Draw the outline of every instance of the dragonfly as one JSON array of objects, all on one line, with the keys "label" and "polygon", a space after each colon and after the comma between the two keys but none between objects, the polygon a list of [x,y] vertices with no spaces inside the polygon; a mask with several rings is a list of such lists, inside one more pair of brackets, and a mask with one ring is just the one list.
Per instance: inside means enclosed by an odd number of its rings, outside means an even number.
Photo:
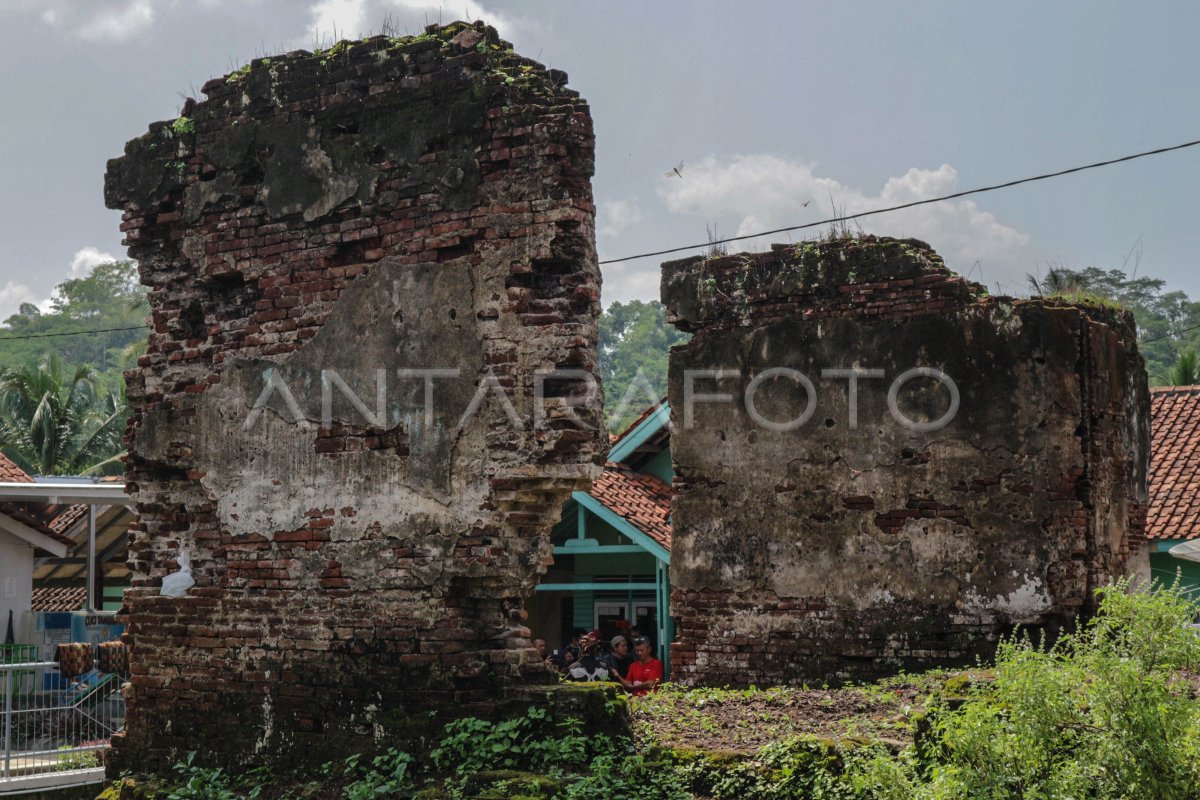
[{"label": "dragonfly", "polygon": [[678,165],[671,170],[664,173],[666,177],[677,177],[682,178],[682,170],[684,165],[684,161],[680,161]]}]

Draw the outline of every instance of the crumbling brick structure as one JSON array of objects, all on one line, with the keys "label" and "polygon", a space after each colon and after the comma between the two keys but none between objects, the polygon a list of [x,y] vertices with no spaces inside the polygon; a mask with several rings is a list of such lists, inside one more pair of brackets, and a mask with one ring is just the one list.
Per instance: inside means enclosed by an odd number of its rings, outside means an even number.
[{"label": "crumbling brick structure", "polygon": [[[139,515],[129,546],[135,577],[125,600],[134,676],[119,761],[147,766],[187,749],[221,761],[337,753],[382,734],[418,734],[434,709],[477,710],[509,686],[544,674],[531,649],[522,604],[551,557],[547,535],[569,493],[586,485],[604,458],[599,394],[593,390],[600,278],[594,249],[593,130],[587,106],[558,73],[517,55],[489,27],[456,23],[407,39],[379,38],[265,59],[204,86],[207,101],[187,103],[179,120],[155,124],[107,168],[106,203],[124,212],[122,229],[149,292],[152,326],[147,353],[127,376],[131,407],[127,477]],[[183,598],[159,596],[180,551],[190,551],[195,585]]]},{"label": "crumbling brick structure", "polygon": [[767,684],[867,678],[898,671],[970,662],[1015,625],[1059,630],[1093,609],[1095,587],[1144,567],[1143,529],[1148,445],[1148,392],[1130,314],[1099,304],[995,297],[950,272],[924,242],[864,237],[712,259],[692,258],[663,265],[662,296],[672,322],[695,336],[672,352],[669,384],[677,494],[673,505],[672,610],[679,627],[672,654],[675,677],[692,683]]}]

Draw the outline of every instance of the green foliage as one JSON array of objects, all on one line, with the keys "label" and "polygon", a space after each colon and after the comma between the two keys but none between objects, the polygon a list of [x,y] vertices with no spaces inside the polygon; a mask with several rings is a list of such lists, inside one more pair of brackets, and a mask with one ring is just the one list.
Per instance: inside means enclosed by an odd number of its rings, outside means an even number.
[{"label": "green foliage", "polygon": [[859,796],[844,777],[842,766],[844,751],[839,745],[810,736],[799,736],[765,745],[752,758],[729,763],[708,759],[697,759],[677,769],[680,779],[693,791],[716,800],[789,800],[801,797],[816,800],[850,799]]},{"label": "green foliage", "polygon": [[195,131],[195,123],[193,119],[182,115],[171,123],[171,129],[174,134],[178,136],[193,134]]},{"label": "green foliage", "polygon": [[603,755],[596,758],[590,765],[590,773],[570,785],[562,796],[564,800],[593,800],[597,798],[621,798],[625,800],[688,800],[693,796],[685,787],[683,778],[670,764],[648,763],[640,753],[625,756]]},{"label": "green foliage", "polygon": [[997,655],[994,681],[975,685],[960,708],[937,711],[927,747],[931,761],[921,769],[911,754],[886,764],[877,756],[851,770],[860,785],[877,784],[877,795],[945,800],[951,798],[1095,798],[1099,800],[1173,800],[1193,797],[1200,778],[1200,708],[1185,677],[1200,665],[1200,638],[1187,626],[1196,616],[1198,606],[1175,587],[1132,592],[1125,582],[1102,590],[1101,614],[1079,631],[1050,646],[1022,637],[1003,642]]},{"label": "green foliage", "polygon": [[101,766],[100,758],[97,751],[74,751],[68,746],[58,747],[59,754],[54,767],[54,771],[67,771],[94,768]]},{"label": "green foliage", "polygon": [[1200,383],[1200,363],[1198,363],[1196,350],[1188,349],[1179,353],[1177,361],[1171,369],[1167,379],[1167,383],[1176,386],[1188,386]]},{"label": "green foliage", "polygon": [[[235,85],[245,80],[249,75],[251,68],[251,64],[246,64],[230,73],[226,78],[226,85]],[[321,52],[318,49],[317,53]]]},{"label": "green foliage", "polygon": [[113,474],[119,470],[118,456],[123,452],[121,439],[128,414],[122,382],[111,391],[107,390],[103,379],[86,366],[68,369],[55,354],[50,353],[35,367],[11,367],[0,370],[0,450],[27,472],[40,475],[78,475],[94,472]]},{"label": "green foliage", "polygon": [[627,303],[614,302],[600,317],[599,363],[604,389],[608,429],[616,432],[624,429],[648,406],[665,396],[669,349],[675,345],[685,343],[690,337],[667,324],[662,303],[633,300]]},{"label": "green foliage", "polygon": [[442,771],[466,774],[499,769],[558,769],[565,766],[586,764],[589,754],[588,741],[582,734],[582,721],[573,717],[553,725],[545,708],[531,705],[525,716],[495,722],[474,718],[463,718],[445,726],[445,736],[430,753],[432,764]]},{"label": "green foliage", "polygon": [[[55,352],[65,364],[84,365],[116,379],[123,366],[122,351],[132,343],[146,340],[145,320],[148,312],[144,290],[138,283],[136,265],[128,260],[99,265],[86,277],[66,280],[55,289],[49,311],[42,313],[33,304],[23,304],[18,312],[4,321],[4,329],[0,329],[0,365],[7,367],[36,364],[49,352]],[[131,330],[114,330],[103,333],[91,332],[118,328]]]},{"label": "green foliage", "polygon": [[[1037,295],[1061,297],[1078,302],[1102,302],[1108,305],[1118,305],[1132,312],[1138,329],[1141,350],[1152,384],[1170,383],[1170,372],[1183,351],[1200,349],[1200,303],[1192,301],[1183,291],[1167,291],[1165,280],[1147,277],[1130,277],[1120,270],[1091,267],[1081,270],[1053,267],[1041,278],[1028,276],[1030,287]],[[1184,330],[1196,326],[1196,330]]]},{"label": "green foliage", "polygon": [[196,753],[191,751],[183,762],[176,763],[173,768],[181,783],[166,795],[167,800],[254,800],[259,797],[262,790],[258,784],[244,789],[222,768],[205,768],[197,766],[193,763]]},{"label": "green foliage", "polygon": [[344,796],[350,800],[368,800],[372,798],[396,795],[409,796],[414,786],[414,758],[410,754],[391,748],[370,760],[370,767],[361,766],[362,755],[355,755],[346,761],[347,773],[360,776],[344,787]]},{"label": "green foliage", "polygon": [[126,413],[122,368],[137,357],[145,343],[144,319],[148,310],[143,289],[138,285],[136,265],[129,261],[100,264],[86,277],[66,280],[55,289],[49,312],[43,313],[33,304],[25,304],[4,323],[8,331],[0,331],[0,449],[27,471],[37,474],[81,474],[91,469],[109,475],[121,471],[115,459],[121,452]]}]

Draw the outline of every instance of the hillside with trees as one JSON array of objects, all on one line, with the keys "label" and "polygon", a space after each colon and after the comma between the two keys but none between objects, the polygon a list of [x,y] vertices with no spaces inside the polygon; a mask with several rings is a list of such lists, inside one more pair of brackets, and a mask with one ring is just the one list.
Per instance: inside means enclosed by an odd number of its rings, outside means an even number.
[{"label": "hillside with trees", "polygon": [[122,435],[127,417],[123,371],[146,336],[145,321],[147,310],[143,288],[138,284],[136,266],[130,260],[99,265],[87,276],[58,284],[46,312],[26,302],[0,328],[0,451],[32,475],[118,474],[121,470]]}]

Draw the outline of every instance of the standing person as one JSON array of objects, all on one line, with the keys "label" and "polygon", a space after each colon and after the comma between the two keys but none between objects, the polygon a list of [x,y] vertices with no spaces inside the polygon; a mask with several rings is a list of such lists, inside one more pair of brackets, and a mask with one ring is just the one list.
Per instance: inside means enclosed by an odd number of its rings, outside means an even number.
[{"label": "standing person", "polygon": [[633,695],[638,696],[644,695],[658,687],[663,677],[663,666],[660,660],[653,657],[650,643],[648,639],[643,636],[634,641],[634,648],[636,659],[630,666],[623,684]]},{"label": "standing person", "polygon": [[615,680],[623,684],[629,668],[634,659],[629,650],[629,643],[625,636],[617,635],[611,641],[611,652],[605,658],[610,675]]}]

